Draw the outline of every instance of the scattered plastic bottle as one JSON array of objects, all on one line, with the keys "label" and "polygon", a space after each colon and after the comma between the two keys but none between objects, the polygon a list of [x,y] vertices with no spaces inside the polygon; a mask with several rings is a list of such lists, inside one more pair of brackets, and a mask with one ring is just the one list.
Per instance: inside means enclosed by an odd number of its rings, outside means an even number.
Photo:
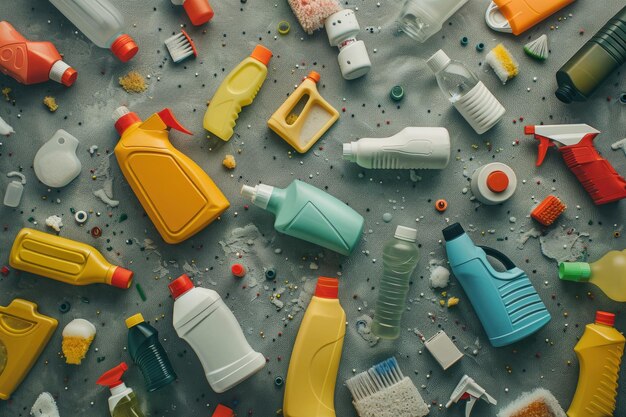
[{"label": "scattered plastic bottle", "polygon": [[622,302],[626,302],[626,249],[621,251],[613,250],[608,252],[600,259],[593,263],[577,262],[561,262],[559,265],[559,278],[562,280],[578,282],[588,282],[597,286],[609,297],[615,301]]},{"label": "scattered plastic bottle", "polygon": [[158,336],[158,331],[153,327],[144,321],[142,314],[138,313],[126,319],[125,322],[129,330],[128,335],[128,352],[135,363],[140,369],[143,375],[148,391],[152,392],[167,385],[176,380],[177,376],[173,369],[166,352],[160,342]]},{"label": "scattered plastic bottle", "polygon": [[441,30],[444,22],[448,21],[452,15],[458,11],[468,0],[405,0],[398,21],[402,30],[408,35],[419,42],[422,43]]},{"label": "scattered plastic bottle", "polygon": [[110,389],[111,395],[108,400],[109,410],[112,417],[145,417],[140,407],[139,402],[132,388],[126,386],[121,378],[128,368],[127,364],[123,362],[117,366],[106,372],[95,382],[99,385],[106,386]]},{"label": "scattered plastic bottle", "polygon": [[394,238],[388,241],[383,248],[383,263],[384,269],[383,276],[378,287],[378,294],[373,322],[371,328],[373,333],[377,336],[384,339],[398,339],[400,332],[400,322],[406,306],[406,298],[409,288],[410,278],[418,263],[419,250],[416,244],[417,236],[417,230],[399,225],[395,230]]}]

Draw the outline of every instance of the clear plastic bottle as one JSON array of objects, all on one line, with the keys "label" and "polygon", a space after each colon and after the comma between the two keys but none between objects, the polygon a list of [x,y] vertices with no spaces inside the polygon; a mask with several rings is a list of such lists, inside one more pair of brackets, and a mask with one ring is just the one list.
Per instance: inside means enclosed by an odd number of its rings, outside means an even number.
[{"label": "clear plastic bottle", "polygon": [[433,35],[442,29],[443,23],[446,21],[464,5],[469,0],[405,0],[401,13],[398,19],[401,29],[411,37],[419,42],[423,43]]},{"label": "clear plastic bottle", "polygon": [[377,336],[386,339],[394,339],[399,338],[401,317],[405,308],[406,298],[408,291],[410,278],[417,264],[419,251],[415,243],[417,238],[417,230],[402,226],[397,226],[393,239],[387,242],[383,250],[384,275],[380,283],[374,318],[371,331]]}]

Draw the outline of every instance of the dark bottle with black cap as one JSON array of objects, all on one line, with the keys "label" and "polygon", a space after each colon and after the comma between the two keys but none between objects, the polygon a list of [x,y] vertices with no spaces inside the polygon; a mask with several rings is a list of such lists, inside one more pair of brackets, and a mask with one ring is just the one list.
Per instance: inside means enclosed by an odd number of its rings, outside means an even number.
[{"label": "dark bottle with black cap", "polygon": [[555,94],[560,101],[567,103],[574,101],[585,101],[606,78],[616,69],[626,61],[626,7],[624,7],[579,50],[556,74],[558,88]]}]

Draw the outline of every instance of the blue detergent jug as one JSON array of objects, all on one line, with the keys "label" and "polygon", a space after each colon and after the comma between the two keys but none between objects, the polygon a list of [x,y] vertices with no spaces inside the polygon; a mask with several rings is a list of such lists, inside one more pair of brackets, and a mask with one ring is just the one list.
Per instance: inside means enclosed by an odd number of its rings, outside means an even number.
[{"label": "blue detergent jug", "polygon": [[[508,258],[497,250],[487,247],[475,245],[458,222],[443,230],[448,259],[453,272],[461,284],[485,330],[492,345],[496,347],[506,346],[522,339],[536,332],[549,322],[551,317],[545,306],[525,272],[519,268]],[[497,259],[508,269],[503,272],[496,271],[487,259],[487,254]]]}]

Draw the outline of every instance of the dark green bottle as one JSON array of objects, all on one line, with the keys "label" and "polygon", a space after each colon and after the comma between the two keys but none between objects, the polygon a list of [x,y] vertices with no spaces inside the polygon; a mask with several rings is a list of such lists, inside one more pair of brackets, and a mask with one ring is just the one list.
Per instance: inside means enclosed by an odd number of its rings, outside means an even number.
[{"label": "dark green bottle", "polygon": [[132,359],[142,372],[148,391],[152,392],[174,381],[177,377],[169,360],[167,354],[158,339],[158,331],[154,328],[145,322],[142,315],[138,313],[126,319],[126,324],[129,330],[128,337],[128,350]]},{"label": "dark green bottle", "polygon": [[574,101],[585,101],[594,91],[612,72],[626,61],[626,7],[624,7],[579,50],[556,74],[558,88],[555,94],[560,101],[567,103]]}]

